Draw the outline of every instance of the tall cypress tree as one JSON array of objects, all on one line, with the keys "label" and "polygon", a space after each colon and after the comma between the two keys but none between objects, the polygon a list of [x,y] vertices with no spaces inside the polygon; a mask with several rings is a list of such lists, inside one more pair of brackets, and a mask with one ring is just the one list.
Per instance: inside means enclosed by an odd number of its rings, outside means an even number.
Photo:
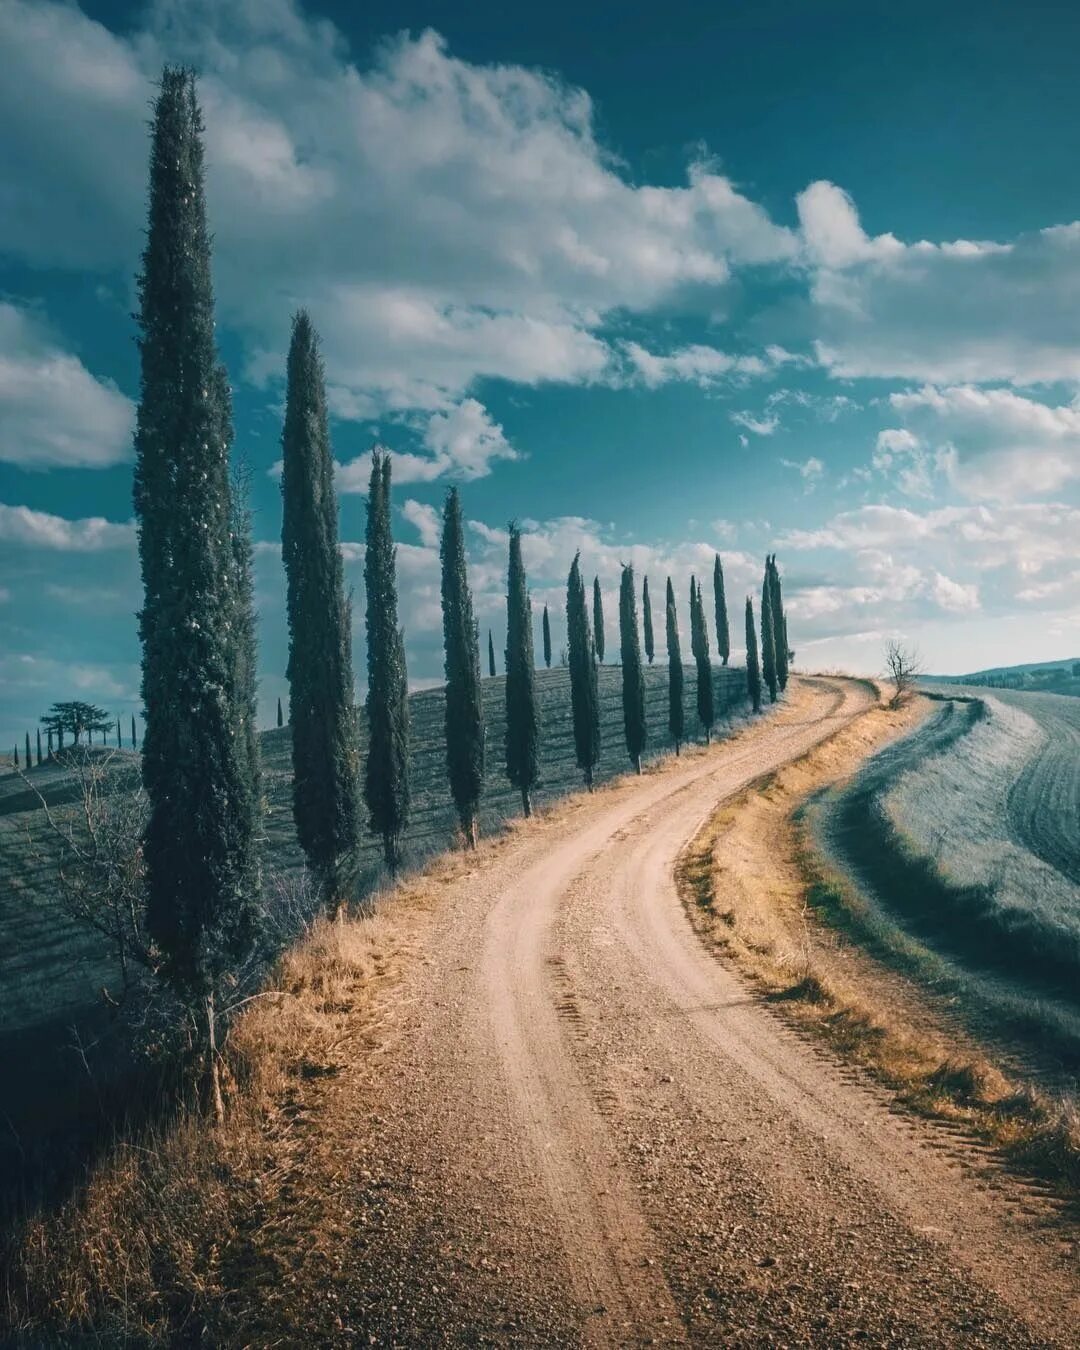
[{"label": "tall cypress tree", "polygon": [[539,737],[532,632],[531,605],[522,558],[520,528],[512,521],[509,527],[509,555],[507,609],[506,682],[506,725],[505,756],[508,779],[520,790],[524,815],[531,816],[531,791],[538,778],[538,747]]},{"label": "tall cypress tree", "polygon": [[[289,683],[294,818],[298,837],[319,890],[324,909],[332,918],[341,916],[354,880],[361,827],[358,730],[354,700],[351,605],[345,589],[323,367],[317,335],[305,310],[294,315],[287,365],[286,407],[282,436],[282,555],[286,574],[289,651],[286,675]],[[277,704],[278,727],[285,723],[280,697]]]},{"label": "tall cypress tree", "polygon": [[134,493],[144,597],[139,623],[143,649],[142,688],[146,722],[142,771],[150,807],[144,842],[148,895],[147,927],[179,992],[204,1010],[215,1112],[221,1113],[215,1047],[214,987],[249,948],[253,939],[258,872],[255,857],[255,804],[242,701],[236,679],[244,635],[234,544],[232,499],[228,464],[231,427],[215,345],[210,260],[203,179],[202,123],[192,71],[166,66],[155,105],[150,170],[149,223],[139,282],[141,385],[135,436],[136,459]]},{"label": "tall cypress tree", "polygon": [[762,690],[757,637],[751,596],[747,596],[745,610],[746,671],[748,693],[755,713],[760,712]]},{"label": "tall cypress tree", "polygon": [[649,589],[648,578],[646,575],[643,580],[643,623],[644,645],[645,654],[649,665],[653,664],[655,650],[651,603]]},{"label": "tall cypress tree", "polygon": [[31,748],[29,734],[27,730],[25,733],[25,753],[24,760],[26,769],[29,770],[32,765]]},{"label": "tall cypress tree", "polygon": [[685,720],[683,697],[684,693],[684,672],[682,663],[680,635],[673,586],[669,576],[666,591],[666,639],[669,668],[669,731],[675,744],[676,754],[680,753],[681,743],[684,736]]},{"label": "tall cypress tree", "polygon": [[40,727],[36,731],[36,763],[40,766],[43,761]]},{"label": "tall cypress tree", "polygon": [[772,607],[772,587],[770,570],[767,566],[763,581],[761,599],[761,654],[762,676],[770,696],[770,702],[776,702],[778,686],[775,635]]},{"label": "tall cypress tree", "polygon": [[137,749],[136,725],[134,713],[131,719],[131,745],[133,749]]},{"label": "tall cypress tree", "polygon": [[118,717],[116,725],[117,743],[117,748],[121,748],[122,744],[121,723]]},{"label": "tall cypress tree", "polygon": [[602,596],[599,580],[596,575],[593,585],[593,621],[594,639],[597,656],[599,663],[603,663],[605,654],[605,642],[604,619]]},{"label": "tall cypress tree", "polygon": [[365,568],[368,689],[366,704],[369,742],[365,771],[365,798],[370,815],[371,828],[383,838],[386,864],[393,874],[401,866],[402,838],[408,819],[410,803],[409,757],[409,708],[403,630],[398,626],[395,557],[391,528],[391,461],[388,453],[377,450],[373,454],[367,509]]},{"label": "tall cypress tree", "polygon": [[723,666],[727,666],[730,654],[730,636],[723,570],[721,560],[717,553],[714,560],[714,596],[716,624],[717,649]]},{"label": "tall cypress tree", "polygon": [[448,777],[467,847],[477,846],[477,816],[484,778],[485,758],[485,738],[480,687],[480,661],[477,628],[467,576],[463,520],[457,487],[449,489],[445,502],[441,546],[442,580],[442,602],[446,676],[445,725]]},{"label": "tall cypress tree", "polygon": [[772,554],[769,560],[770,596],[772,612],[777,681],[781,691],[786,689],[788,674],[788,656],[786,634],[786,624],[783,608],[781,579],[776,562],[776,555]]},{"label": "tall cypress tree", "polygon": [[[243,793],[239,806],[247,820],[247,833],[250,843],[248,867],[256,887],[259,883],[259,857],[255,846],[262,807],[261,756],[257,717],[257,650],[253,568],[254,560],[249,499],[250,473],[246,465],[241,465],[232,475],[229,519],[233,570],[232,615],[233,653],[230,696],[240,723],[240,750],[244,758],[242,777]],[[231,395],[224,366],[219,364],[217,372],[221,434],[226,444],[231,444],[233,436]]]},{"label": "tall cypress tree", "polygon": [[495,653],[491,629],[489,628],[488,656],[489,658],[489,674],[493,679],[497,673]]},{"label": "tall cypress tree", "polygon": [[546,603],[543,610],[542,625],[543,650],[545,665],[547,668],[551,668],[552,650],[550,624],[548,607]]},{"label": "tall cypress tree", "polygon": [[624,565],[621,572],[619,613],[622,680],[622,694],[625,738],[628,753],[636,773],[641,773],[641,755],[647,740],[647,729],[645,716],[644,691],[640,638],[638,629],[633,569],[631,565]]},{"label": "tall cypress tree", "polygon": [[580,553],[576,553],[569,575],[567,587],[567,616],[568,658],[571,686],[572,714],[577,764],[583,770],[588,791],[592,791],[594,769],[600,758],[601,738],[596,651],[589,618],[585,587],[580,568]]},{"label": "tall cypress tree", "polygon": [[705,732],[706,745],[710,743],[715,716],[713,688],[708,636],[701,589],[692,577],[691,582],[691,626],[692,650],[696,665],[696,685],[698,718]]}]

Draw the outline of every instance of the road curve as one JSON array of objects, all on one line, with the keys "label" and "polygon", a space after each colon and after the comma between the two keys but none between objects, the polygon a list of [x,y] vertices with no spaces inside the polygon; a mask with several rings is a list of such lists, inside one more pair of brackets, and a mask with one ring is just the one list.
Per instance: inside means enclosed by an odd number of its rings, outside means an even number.
[{"label": "road curve", "polygon": [[675,891],[676,856],[720,801],[808,749],[871,706],[870,690],[857,682],[808,678],[795,683],[788,706],[735,739],[577,803],[495,849],[495,858],[449,886],[438,903],[431,943],[400,993],[396,1040],[366,1089],[374,1109],[355,1206],[364,1215],[347,1306],[351,1325],[387,1344],[1014,1345],[1068,1345],[1080,1311],[1075,1264],[1036,1198],[963,1174],[977,1154],[933,1128],[891,1113],[888,1101],[800,1040],[695,938]]}]

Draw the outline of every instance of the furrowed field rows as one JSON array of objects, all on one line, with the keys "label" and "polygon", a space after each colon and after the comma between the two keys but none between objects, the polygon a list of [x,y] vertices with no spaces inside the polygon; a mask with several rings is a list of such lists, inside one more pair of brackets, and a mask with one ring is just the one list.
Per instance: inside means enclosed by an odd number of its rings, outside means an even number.
[{"label": "furrowed field rows", "polygon": [[[116,976],[97,938],[56,917],[54,893],[55,858],[35,795],[15,774],[0,777],[0,923],[7,938],[0,953],[0,1035],[56,1017],[70,1019]],[[452,843],[457,823],[446,780],[443,692],[439,688],[410,696],[412,809],[406,840],[407,861],[415,861]],[[541,720],[541,778],[533,799],[539,804],[583,786],[573,749],[568,671],[558,668],[537,672],[537,689]],[[264,861],[269,873],[295,873],[303,864],[292,820],[290,730],[285,728],[263,733],[264,786],[268,807]],[[503,676],[482,681],[487,734],[487,777],[481,812],[481,827],[489,830],[520,811],[520,795],[506,780],[502,754],[505,719]],[[602,781],[630,769],[623,740],[620,668],[606,665],[599,670],[603,748],[595,779]],[[650,754],[669,750],[667,669],[658,665],[644,671]],[[724,719],[738,712],[745,703],[745,674],[740,668],[713,669],[719,733],[724,734]],[[54,807],[73,810],[72,778],[55,765],[33,769],[30,780]],[[366,834],[361,857],[361,889],[376,883],[382,867],[381,841]],[[698,730],[693,712],[695,668],[686,667],[687,730]],[[136,758],[125,753],[121,758],[134,785]]]},{"label": "furrowed field rows", "polygon": [[[809,812],[826,854],[853,880],[871,908],[860,925],[880,943],[941,986],[962,984],[1004,1026],[1050,1053],[1051,1059],[1080,1063],[1080,887],[1076,882],[1080,842],[1080,740],[1077,703],[1065,696],[965,690],[958,701],[948,698],[915,732],[873,758],[847,788],[822,795]],[[898,942],[888,935],[893,925],[904,935]]]},{"label": "furrowed field rows", "polygon": [[1067,699],[1058,695],[1001,691],[993,696],[1024,711],[1037,722],[1046,735],[1041,749],[1029,762],[1008,793],[1008,817],[1015,837],[1040,858],[1080,886],[1080,699]]}]

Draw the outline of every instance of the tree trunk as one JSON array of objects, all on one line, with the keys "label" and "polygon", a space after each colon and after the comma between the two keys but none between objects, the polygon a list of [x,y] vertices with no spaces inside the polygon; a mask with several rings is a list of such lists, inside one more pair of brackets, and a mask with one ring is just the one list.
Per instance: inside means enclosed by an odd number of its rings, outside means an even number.
[{"label": "tree trunk", "polygon": [[467,813],[461,820],[463,834],[466,849],[475,850],[478,845],[478,826],[476,817],[474,813]]},{"label": "tree trunk", "polygon": [[589,793],[593,793],[593,769],[590,767],[585,770],[585,781],[587,789]]},{"label": "tree trunk", "polygon": [[396,876],[401,864],[401,850],[398,836],[388,833],[384,838],[384,848],[386,865],[392,876]]},{"label": "tree trunk", "polygon": [[207,1027],[207,1083],[211,1108],[214,1124],[220,1126],[224,1121],[224,1103],[221,1089],[220,1072],[216,1042],[216,1019],[213,992],[206,997],[205,1011]]},{"label": "tree trunk", "polygon": [[641,775],[642,771],[640,755],[635,755],[633,762],[635,771],[637,775]]},{"label": "tree trunk", "polygon": [[522,787],[521,792],[523,811],[524,816],[527,818],[531,817],[532,812],[530,795],[528,787]]},{"label": "tree trunk", "polygon": [[681,756],[680,755],[681,749],[680,741],[676,738],[675,745],[675,752],[677,757]]}]

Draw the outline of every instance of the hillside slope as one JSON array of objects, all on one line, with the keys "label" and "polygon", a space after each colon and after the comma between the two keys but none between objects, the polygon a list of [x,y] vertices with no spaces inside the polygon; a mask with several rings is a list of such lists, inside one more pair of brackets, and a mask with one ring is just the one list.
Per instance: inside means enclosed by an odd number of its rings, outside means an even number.
[{"label": "hillside slope", "polygon": [[917,946],[907,948],[912,965],[922,965],[933,984],[963,990],[963,1003],[1007,1035],[1018,1035],[1055,1062],[1080,1067],[1080,887],[1077,883],[1080,831],[1080,707],[1068,697],[1003,691],[958,690],[960,701],[947,698],[915,732],[874,757],[847,787],[824,794],[809,811],[819,844],[834,864],[851,878],[872,909],[872,923],[894,926]]},{"label": "hillside slope", "polygon": [[[57,1155],[47,1138],[48,1130],[76,1115],[95,1119],[102,1108],[90,1073],[109,1061],[116,1019],[100,997],[101,986],[115,986],[117,974],[98,936],[74,924],[57,910],[54,893],[55,855],[36,797],[16,774],[0,776],[0,1009],[0,1055],[11,1089],[3,1104],[8,1126],[0,1132],[0,1174],[12,1175],[36,1142],[41,1155]],[[413,865],[453,842],[457,823],[447,784],[444,754],[444,697],[441,689],[411,694],[413,806],[406,842],[406,864]],[[295,874],[303,862],[292,819],[290,733],[288,727],[262,734],[267,811],[264,856],[268,897],[272,902],[275,876]],[[537,672],[541,720],[541,780],[533,799],[540,805],[582,785],[574,760],[568,672],[561,668]],[[482,832],[520,812],[520,797],[505,779],[502,752],[505,720],[503,677],[483,680],[488,752],[486,787],[481,812]],[[600,671],[603,752],[595,778],[602,782],[629,768],[623,740],[620,668],[606,665]],[[667,669],[658,665],[645,670],[649,755],[669,750]],[[745,671],[735,668],[713,668],[719,736],[745,705]],[[33,768],[30,780],[59,812],[73,810],[73,779],[58,765]],[[362,852],[361,894],[370,890],[383,873],[380,841],[368,834]],[[114,760],[115,771],[137,782],[137,757],[125,751]],[[694,734],[694,669],[686,667],[687,727]]]}]

